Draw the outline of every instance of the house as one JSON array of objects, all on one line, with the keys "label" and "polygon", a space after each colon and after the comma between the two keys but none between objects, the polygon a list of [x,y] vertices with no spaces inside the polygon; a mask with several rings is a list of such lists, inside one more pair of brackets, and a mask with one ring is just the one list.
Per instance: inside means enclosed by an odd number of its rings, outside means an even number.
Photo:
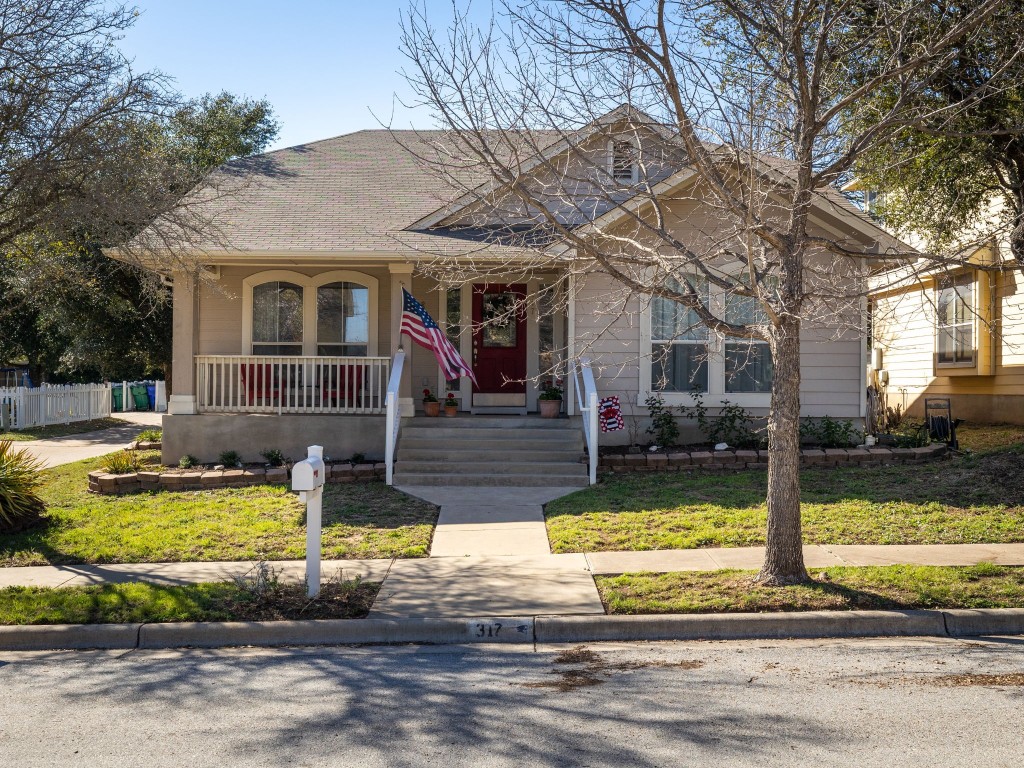
[{"label": "house", "polygon": [[1000,265],[1014,263],[1005,242],[992,241],[971,249],[961,266],[926,270],[902,268],[874,276],[871,294],[874,379],[889,405],[922,419],[927,398],[949,398],[954,417],[978,422],[1024,424],[1024,278],[1018,269],[992,269]]},{"label": "house", "polygon": [[[441,132],[366,130],[230,163],[223,173],[254,180],[241,198],[211,201],[222,238],[197,245],[205,269],[201,280],[184,271],[173,275],[174,331],[171,394],[164,424],[164,462],[173,463],[188,452],[207,462],[229,448],[250,460],[269,447],[300,457],[308,444],[322,444],[331,458],[391,455],[392,422],[404,441],[424,440],[407,465],[457,447],[479,447],[492,460],[476,474],[506,471],[525,481],[548,461],[579,464],[582,442],[583,379],[570,374],[587,357],[599,397],[618,395],[629,429],[600,435],[601,443],[626,443],[643,433],[646,397],[657,390],[668,404],[687,404],[695,386],[712,409],[724,399],[764,416],[770,402],[771,362],[765,348],[724,340],[698,327],[676,334],[686,312],[672,302],[628,293],[598,268],[568,270],[564,248],[553,242],[548,260],[495,239],[479,196],[463,200],[423,164],[422,153],[445,139]],[[545,169],[524,167],[523,173],[545,173],[563,157],[585,155],[622,184],[621,206],[594,206],[579,228],[613,227],[640,175],[638,155],[658,158],[643,169],[671,214],[675,235],[686,242],[721,239],[720,224],[707,215],[692,172],[655,128],[636,140],[637,128],[621,126],[622,111],[615,111],[566,139],[553,134],[532,134],[530,140],[544,145]],[[805,324],[801,392],[804,416],[862,420],[865,410],[863,378],[866,358],[859,319]],[[447,386],[431,353],[399,335],[403,288],[423,303],[474,367],[479,385],[465,378],[453,385],[463,419],[450,422],[419,418],[422,389],[445,393]],[[835,192],[815,200],[812,222],[869,253],[889,246],[892,239]],[[566,381],[565,418],[548,425],[536,418],[539,384],[554,376]],[[444,286],[428,266],[439,257],[466,266],[458,284]],[[467,429],[480,424],[479,443],[469,443]],[[705,286],[709,303],[722,300],[713,284]],[[509,314],[507,309],[526,297],[528,310]],[[434,443],[411,429],[436,428]],[[393,380],[393,418],[389,421],[389,380]],[[556,443],[564,449],[560,457],[542,447]],[[515,450],[507,440],[533,439]],[[501,463],[506,455],[515,455],[514,469]],[[450,171],[472,177],[473,167]]]}]

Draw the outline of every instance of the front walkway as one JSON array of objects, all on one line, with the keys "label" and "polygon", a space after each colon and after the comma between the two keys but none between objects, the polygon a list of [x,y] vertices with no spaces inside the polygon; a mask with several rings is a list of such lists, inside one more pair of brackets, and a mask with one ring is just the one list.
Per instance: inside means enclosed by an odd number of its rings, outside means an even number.
[{"label": "front walkway", "polygon": [[16,450],[24,449],[37,458],[48,468],[100,456],[117,451],[130,445],[143,429],[161,426],[163,414],[159,413],[141,411],[111,414],[116,418],[131,422],[131,424],[100,430],[35,441],[19,442],[15,444]]}]

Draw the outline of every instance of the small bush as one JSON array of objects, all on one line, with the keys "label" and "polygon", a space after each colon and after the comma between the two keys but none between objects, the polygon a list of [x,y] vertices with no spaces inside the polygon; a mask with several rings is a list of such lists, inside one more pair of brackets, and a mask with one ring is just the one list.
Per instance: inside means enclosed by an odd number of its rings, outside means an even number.
[{"label": "small bush", "polygon": [[817,422],[809,420],[801,421],[800,430],[801,437],[824,448],[847,448],[859,443],[861,436],[850,420],[836,420],[827,415]]},{"label": "small bush", "polygon": [[723,399],[721,408],[712,428],[709,437],[712,443],[724,442],[731,447],[740,448],[755,448],[761,443],[759,436],[752,427],[753,418],[749,411],[738,405]]},{"label": "small bush", "polygon": [[25,450],[15,451],[13,447],[13,441],[0,441],[0,532],[14,532],[29,527],[38,521],[46,506],[37,493],[42,483],[40,476],[42,464]]},{"label": "small bush", "polygon": [[365,455],[361,453],[354,453],[350,461],[354,464],[360,464],[364,463],[365,459]]},{"label": "small bush", "polygon": [[905,448],[923,447],[930,444],[930,434],[925,423],[905,420],[894,434],[896,447]]},{"label": "small bush", "polygon": [[226,467],[236,467],[241,466],[241,456],[237,451],[231,450],[223,451],[219,456],[218,461]]},{"label": "small bush", "polygon": [[270,466],[275,467],[279,467],[284,465],[286,458],[280,450],[276,449],[268,449],[261,451],[261,455]]},{"label": "small bush", "polygon": [[140,433],[137,439],[138,442],[151,442],[158,443],[162,441],[162,430],[156,429],[146,429]]},{"label": "small bush", "polygon": [[671,407],[666,407],[663,398],[660,394],[651,394],[646,398],[645,403],[651,419],[652,425],[646,431],[653,436],[658,446],[671,446],[676,445],[679,437],[679,430]]},{"label": "small bush", "polygon": [[199,463],[197,458],[190,454],[186,454],[179,459],[178,466],[182,469],[190,469],[196,467]]},{"label": "small bush", "polygon": [[135,453],[122,450],[107,457],[105,467],[104,467],[108,473],[117,475],[133,473],[138,471],[140,467],[140,463]]}]

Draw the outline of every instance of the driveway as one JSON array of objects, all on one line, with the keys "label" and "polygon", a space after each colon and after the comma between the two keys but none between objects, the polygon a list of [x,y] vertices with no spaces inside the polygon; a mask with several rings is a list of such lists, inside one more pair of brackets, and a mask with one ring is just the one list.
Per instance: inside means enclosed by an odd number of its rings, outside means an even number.
[{"label": "driveway", "polygon": [[43,440],[20,442],[15,445],[17,449],[26,449],[43,463],[46,468],[104,455],[125,448],[133,442],[139,433],[148,428],[161,427],[163,414],[150,412],[129,412],[111,415],[132,423],[123,426]]}]

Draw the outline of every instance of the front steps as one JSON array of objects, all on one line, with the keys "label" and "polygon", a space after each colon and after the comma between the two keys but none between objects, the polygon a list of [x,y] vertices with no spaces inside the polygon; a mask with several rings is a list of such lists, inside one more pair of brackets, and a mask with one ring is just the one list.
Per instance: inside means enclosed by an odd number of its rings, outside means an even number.
[{"label": "front steps", "polygon": [[474,416],[461,414],[454,418],[417,417],[403,422],[396,454],[394,484],[402,486],[460,486],[583,487],[588,485],[587,467],[580,460],[583,453],[583,436],[577,419],[542,419],[538,416]]}]

